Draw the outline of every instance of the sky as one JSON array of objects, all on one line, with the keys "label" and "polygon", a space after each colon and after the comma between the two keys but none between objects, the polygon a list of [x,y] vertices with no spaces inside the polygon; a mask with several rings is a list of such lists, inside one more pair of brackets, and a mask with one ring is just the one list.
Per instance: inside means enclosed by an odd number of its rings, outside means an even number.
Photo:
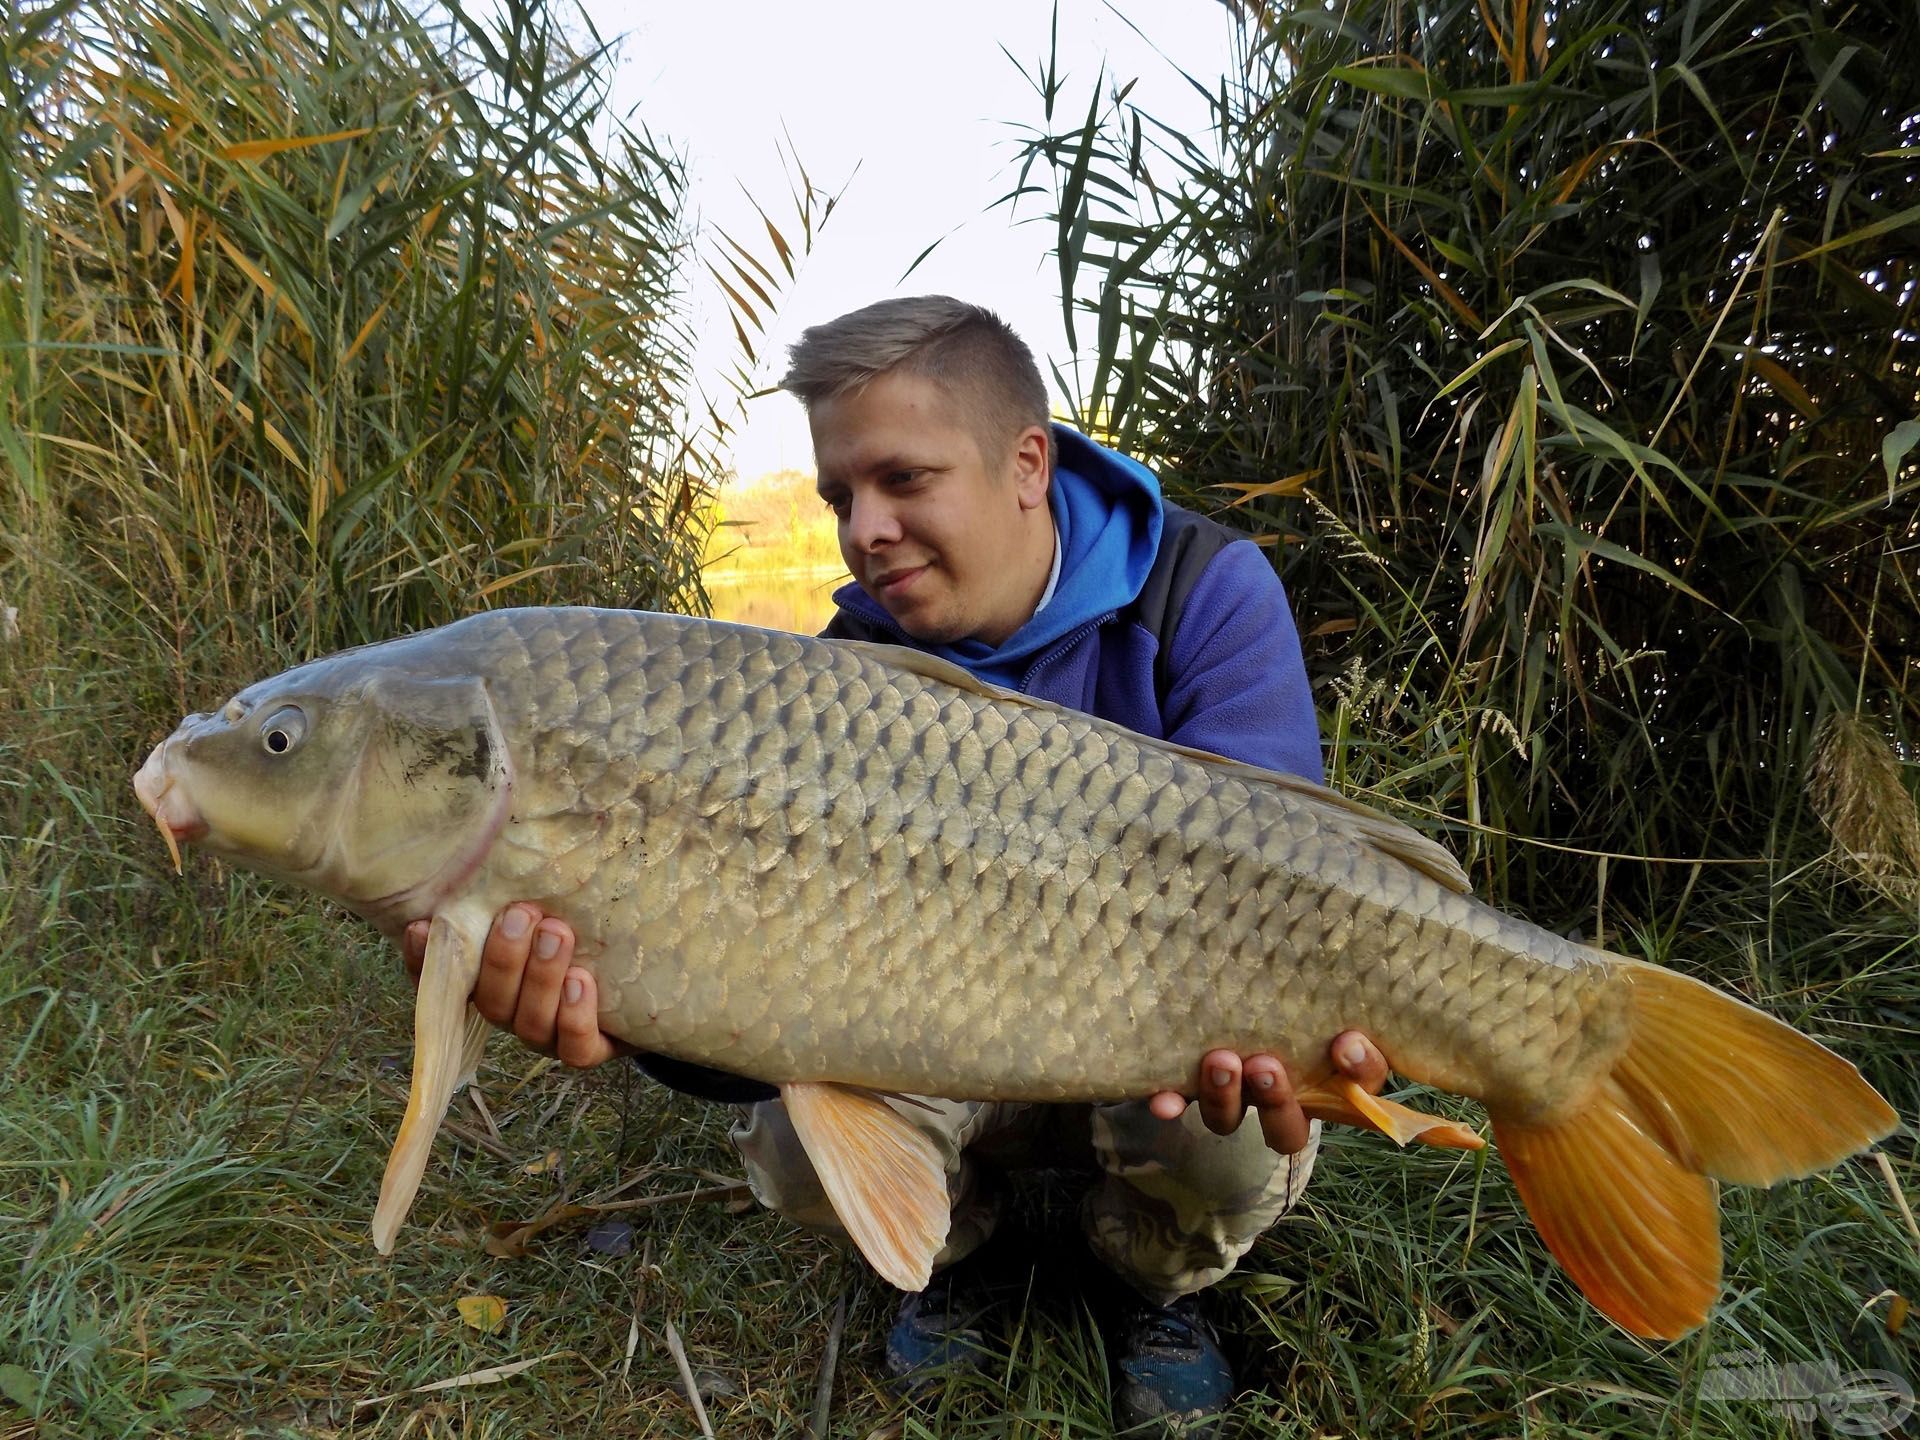
[{"label": "sky", "polygon": [[[667,5],[585,0],[603,39],[621,39],[613,102],[686,156],[696,220],[771,251],[746,194],[752,194],[791,238],[787,138],[817,188],[842,197],[782,306],[779,324],[760,351],[759,385],[771,384],[800,329],[894,294],[947,293],[988,305],[1022,333],[1042,364],[1070,362],[1057,299],[1057,270],[1043,197],[1028,197],[1014,211],[990,206],[1015,186],[1021,126],[1040,127],[1044,112],[1034,82],[1050,49],[1054,9],[1039,0],[978,0],[944,5],[848,0],[802,4],[749,0]],[[1060,68],[1067,81],[1054,124],[1063,130],[1084,118],[1095,78],[1137,83],[1130,100],[1191,134],[1205,128],[1206,106],[1181,71],[1212,85],[1229,62],[1232,16],[1220,0],[1125,0],[1126,18],[1098,0],[1059,0]],[[810,446],[798,402],[780,393],[752,402],[734,442],[734,468],[746,479],[780,468],[811,468]],[[702,348],[695,365],[713,393],[727,394],[725,376],[737,354],[723,296],[707,281],[691,297]],[[917,254],[938,239],[939,247],[904,280]]]}]

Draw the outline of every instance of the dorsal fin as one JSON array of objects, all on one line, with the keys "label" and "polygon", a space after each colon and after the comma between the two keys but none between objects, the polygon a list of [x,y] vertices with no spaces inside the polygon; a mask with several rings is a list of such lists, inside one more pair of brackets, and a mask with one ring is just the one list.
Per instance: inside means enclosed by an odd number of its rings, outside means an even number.
[{"label": "dorsal fin", "polygon": [[[1281,789],[1313,812],[1329,829],[1346,834],[1407,865],[1450,890],[1463,894],[1471,892],[1471,882],[1450,851],[1392,816],[1303,777],[1256,766],[1210,752],[1147,736],[1097,717],[1084,716],[1092,725],[1120,731],[1140,746],[1182,756],[1247,783]],[[1037,709],[1058,710],[1058,705],[983,681],[955,663],[909,647],[856,640],[838,640],[831,643],[861,651],[882,664],[992,699]]]}]

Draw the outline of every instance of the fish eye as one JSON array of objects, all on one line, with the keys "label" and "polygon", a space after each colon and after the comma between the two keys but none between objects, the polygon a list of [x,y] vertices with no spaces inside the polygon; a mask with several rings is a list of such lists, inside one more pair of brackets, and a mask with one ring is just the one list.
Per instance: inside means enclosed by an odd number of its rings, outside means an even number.
[{"label": "fish eye", "polygon": [[287,706],[277,711],[264,721],[261,728],[261,743],[268,752],[275,755],[284,755],[296,747],[304,737],[306,730],[306,717],[297,707]]}]

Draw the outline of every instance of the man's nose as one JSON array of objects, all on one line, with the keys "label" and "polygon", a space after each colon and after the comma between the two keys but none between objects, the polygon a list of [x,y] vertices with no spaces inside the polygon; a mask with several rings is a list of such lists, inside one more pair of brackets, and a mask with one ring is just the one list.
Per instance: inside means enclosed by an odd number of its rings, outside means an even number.
[{"label": "man's nose", "polygon": [[856,495],[850,502],[851,508],[848,523],[848,538],[854,550],[864,553],[886,544],[898,541],[901,537],[901,529],[893,507],[879,495]]}]

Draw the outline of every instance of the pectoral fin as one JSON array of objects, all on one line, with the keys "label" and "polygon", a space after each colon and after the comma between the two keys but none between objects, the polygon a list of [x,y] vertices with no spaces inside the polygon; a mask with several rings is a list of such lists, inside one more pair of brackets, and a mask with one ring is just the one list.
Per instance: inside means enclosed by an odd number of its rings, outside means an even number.
[{"label": "pectoral fin", "polygon": [[1485,1140],[1470,1127],[1443,1118],[1429,1115],[1373,1094],[1346,1076],[1331,1076],[1302,1089],[1297,1097],[1306,1115],[1327,1122],[1347,1124],[1385,1134],[1398,1145],[1418,1142],[1443,1148],[1474,1150],[1484,1148]]},{"label": "pectoral fin", "polygon": [[463,1090],[474,1080],[483,1059],[487,1042],[493,1031],[492,1026],[470,1002],[467,1006],[465,1028],[461,1047],[459,1064],[453,1089],[455,1094]]},{"label": "pectoral fin", "polygon": [[432,920],[416,1001],[412,1081],[406,1111],[387,1164],[371,1229],[378,1252],[391,1254],[397,1233],[416,1195],[434,1139],[454,1091],[474,1074],[485,1037],[485,1027],[467,1003],[480,967],[482,940],[488,920],[443,911]]},{"label": "pectoral fin", "polygon": [[830,1083],[784,1083],[780,1088],[791,1121],[838,1216],[857,1246],[881,1277],[902,1290],[922,1291],[930,1279],[933,1259],[945,1244],[951,1213],[945,1164],[932,1138],[871,1093]]}]

